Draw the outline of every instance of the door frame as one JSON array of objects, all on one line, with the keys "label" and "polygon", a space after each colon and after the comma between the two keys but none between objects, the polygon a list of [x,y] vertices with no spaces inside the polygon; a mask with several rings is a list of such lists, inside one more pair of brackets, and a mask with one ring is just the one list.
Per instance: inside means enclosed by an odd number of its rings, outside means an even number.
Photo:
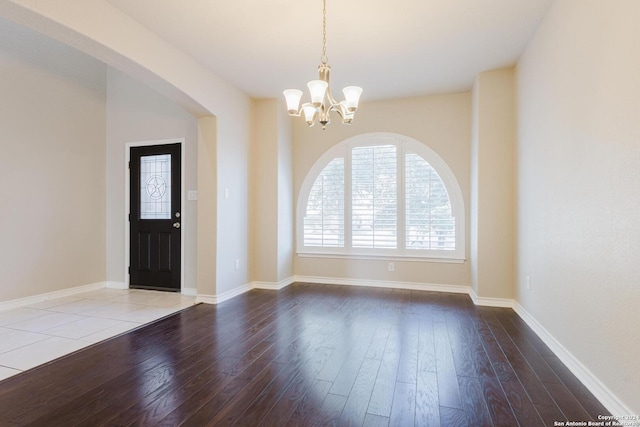
[{"label": "door frame", "polygon": [[187,216],[185,211],[186,181],[185,173],[186,149],[184,138],[175,138],[175,139],[129,142],[125,144],[125,177],[124,194],[125,198],[124,209],[125,232],[124,249],[124,266],[125,288],[130,289],[130,277],[129,273],[130,259],[130,222],[128,217],[130,212],[130,170],[129,166],[130,158],[130,148],[135,147],[176,144],[180,144],[181,158],[181,190],[180,211],[182,215],[180,219],[182,232],[180,234],[181,238],[180,245],[181,255],[180,263],[181,267],[180,278],[180,293],[183,294],[185,287],[185,254],[184,250],[185,244],[185,223],[188,223]]}]

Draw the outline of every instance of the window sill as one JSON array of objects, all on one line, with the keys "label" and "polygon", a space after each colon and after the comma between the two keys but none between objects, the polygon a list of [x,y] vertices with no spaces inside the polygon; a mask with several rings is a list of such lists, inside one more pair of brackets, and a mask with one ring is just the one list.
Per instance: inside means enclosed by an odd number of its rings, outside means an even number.
[{"label": "window sill", "polygon": [[446,257],[435,257],[413,256],[385,255],[357,254],[340,254],[324,253],[302,252],[297,252],[297,256],[303,258],[318,258],[341,259],[370,260],[390,261],[401,262],[421,262],[440,263],[461,264],[465,262],[466,258]]}]

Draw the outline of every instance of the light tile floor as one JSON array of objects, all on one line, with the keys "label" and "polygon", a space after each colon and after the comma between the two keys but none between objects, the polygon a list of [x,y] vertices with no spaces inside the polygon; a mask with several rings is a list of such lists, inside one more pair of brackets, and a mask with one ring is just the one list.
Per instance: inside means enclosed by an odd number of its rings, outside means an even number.
[{"label": "light tile floor", "polygon": [[176,293],[140,290],[120,290],[107,288],[77,294],[71,297],[52,299],[21,308],[0,312],[0,380],[4,379],[82,348],[125,332],[195,304],[195,298]]}]

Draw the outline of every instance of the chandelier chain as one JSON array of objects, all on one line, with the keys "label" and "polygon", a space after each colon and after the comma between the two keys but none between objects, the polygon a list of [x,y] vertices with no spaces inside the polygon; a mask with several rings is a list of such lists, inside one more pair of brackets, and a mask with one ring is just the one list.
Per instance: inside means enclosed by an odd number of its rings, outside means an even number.
[{"label": "chandelier chain", "polygon": [[323,47],[323,52],[321,58],[322,65],[323,64],[327,64],[328,60],[328,58],[326,54],[326,0],[323,0],[323,41],[322,39]]}]

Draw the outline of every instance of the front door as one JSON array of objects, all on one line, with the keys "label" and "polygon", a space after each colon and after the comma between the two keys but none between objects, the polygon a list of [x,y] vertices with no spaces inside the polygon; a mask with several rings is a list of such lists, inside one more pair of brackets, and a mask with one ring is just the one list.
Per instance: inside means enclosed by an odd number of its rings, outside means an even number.
[{"label": "front door", "polygon": [[130,279],[130,288],[180,291],[181,253],[181,143],[130,148],[130,265],[129,269]]}]

